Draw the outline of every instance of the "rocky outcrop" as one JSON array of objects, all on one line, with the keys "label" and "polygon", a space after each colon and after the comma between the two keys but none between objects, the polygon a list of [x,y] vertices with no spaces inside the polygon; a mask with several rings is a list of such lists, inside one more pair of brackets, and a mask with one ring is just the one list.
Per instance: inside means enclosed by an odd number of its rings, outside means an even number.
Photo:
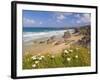
[{"label": "rocky outcrop", "polygon": [[69,37],[70,39],[71,35],[69,31],[67,31],[65,32],[64,33],[63,38],[65,42]]},{"label": "rocky outcrop", "polygon": [[53,36],[51,37],[47,40],[47,44],[51,43],[55,41],[55,37],[57,36]]}]

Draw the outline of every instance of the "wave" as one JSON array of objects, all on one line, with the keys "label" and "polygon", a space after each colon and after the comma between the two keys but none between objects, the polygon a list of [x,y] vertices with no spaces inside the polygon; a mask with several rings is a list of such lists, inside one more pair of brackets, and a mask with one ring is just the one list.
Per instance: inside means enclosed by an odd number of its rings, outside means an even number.
[{"label": "wave", "polygon": [[26,42],[33,40],[44,38],[48,38],[53,36],[64,35],[64,31],[65,32],[69,30],[60,30],[56,31],[50,31],[46,32],[48,31],[44,32],[23,32],[23,41]]}]

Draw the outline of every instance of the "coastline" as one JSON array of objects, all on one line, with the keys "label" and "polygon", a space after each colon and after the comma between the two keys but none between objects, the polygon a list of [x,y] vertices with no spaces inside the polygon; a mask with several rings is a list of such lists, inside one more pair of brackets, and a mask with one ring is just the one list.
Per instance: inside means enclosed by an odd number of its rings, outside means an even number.
[{"label": "coastline", "polygon": [[[36,54],[43,54],[50,53],[55,54],[59,53],[65,48],[70,48],[70,45],[73,44],[83,37],[83,36],[80,35],[76,36],[74,35],[76,34],[71,34],[71,37],[67,39],[66,43],[63,38],[64,32],[63,35],[59,35],[55,36],[56,35],[49,37],[45,37],[34,40],[32,40],[30,41],[25,44],[23,44],[24,48],[24,54],[28,54],[28,53],[33,55]],[[65,44],[68,43],[68,45]],[[52,41],[47,41],[50,40]],[[52,38],[54,39],[51,39]]]},{"label": "coastline", "polygon": [[[42,38],[35,39],[31,40],[28,42],[23,43],[23,69],[34,69],[45,68],[49,68],[66,67],[75,67],[90,66],[91,64],[91,55],[90,40],[90,36],[89,29],[90,31],[89,27],[85,27],[83,28],[79,28],[78,32],[77,30],[73,33],[68,32],[70,31],[62,32],[62,34],[56,35],[55,35],[52,33],[54,35],[50,36],[46,36],[48,37],[41,36]],[[35,68],[34,66],[35,64]]]}]

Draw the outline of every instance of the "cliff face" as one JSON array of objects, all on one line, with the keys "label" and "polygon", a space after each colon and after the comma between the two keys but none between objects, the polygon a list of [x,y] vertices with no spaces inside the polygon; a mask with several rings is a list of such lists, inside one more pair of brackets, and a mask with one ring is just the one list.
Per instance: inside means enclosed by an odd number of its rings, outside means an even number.
[{"label": "cliff face", "polygon": [[69,31],[68,31],[64,32],[64,33],[63,37],[65,41],[69,38],[71,37],[71,35]]},{"label": "cliff face", "polygon": [[77,42],[78,44],[86,47],[90,47],[91,37],[91,30],[90,26],[86,26],[82,27],[78,29],[78,33],[81,35],[83,35],[83,38]]}]

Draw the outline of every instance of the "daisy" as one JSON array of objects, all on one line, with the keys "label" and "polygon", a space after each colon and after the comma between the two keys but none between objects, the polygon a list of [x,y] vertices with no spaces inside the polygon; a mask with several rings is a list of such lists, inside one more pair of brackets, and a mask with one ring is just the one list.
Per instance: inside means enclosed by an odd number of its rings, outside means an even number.
[{"label": "daisy", "polygon": [[78,55],[76,55],[75,58],[78,58]]},{"label": "daisy", "polygon": [[56,57],[52,55],[51,58],[54,59]]},{"label": "daisy", "polygon": [[67,58],[68,63],[70,60],[71,62],[71,58]]},{"label": "daisy", "polygon": [[70,53],[66,50],[64,50],[64,53]]},{"label": "daisy", "polygon": [[37,59],[41,60],[44,58],[40,57]]},{"label": "daisy", "polygon": [[44,56],[41,56],[41,58],[44,58]]},{"label": "daisy", "polygon": [[36,68],[36,64],[33,64],[32,67],[35,68]]},{"label": "daisy", "polygon": [[68,50],[71,52],[73,52],[73,50]]},{"label": "daisy", "polygon": [[35,64],[38,64],[39,62],[40,61],[35,61]]},{"label": "daisy", "polygon": [[37,59],[36,56],[32,56],[32,59],[35,60]]}]

